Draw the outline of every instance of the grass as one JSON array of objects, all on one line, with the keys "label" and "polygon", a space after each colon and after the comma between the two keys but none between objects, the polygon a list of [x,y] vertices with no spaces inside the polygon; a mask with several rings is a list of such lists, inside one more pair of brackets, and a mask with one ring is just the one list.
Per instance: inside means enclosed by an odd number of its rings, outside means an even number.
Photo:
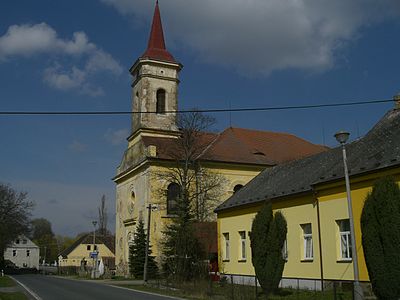
[{"label": "grass", "polygon": [[20,292],[5,293],[1,293],[0,291],[0,300],[28,300],[27,296],[24,294]]},{"label": "grass", "polygon": [[[205,281],[203,282],[199,282],[182,284],[173,288],[160,285],[126,285],[125,287],[140,291],[148,292],[194,300],[226,300],[230,299],[237,300],[264,300],[265,298],[259,286],[258,289],[258,295],[256,295],[255,287],[246,285],[231,285],[227,284],[223,286],[214,283],[210,289],[209,282]],[[292,289],[281,289],[278,295],[271,295],[269,299],[274,300],[328,300],[334,299],[333,290],[328,290],[323,292],[319,291],[300,290]],[[338,291],[336,300],[348,300],[352,299],[351,291]]]},{"label": "grass", "polygon": [[4,277],[0,277],[0,287],[9,287],[14,286],[16,285],[14,281],[9,277],[7,276],[2,276]]}]

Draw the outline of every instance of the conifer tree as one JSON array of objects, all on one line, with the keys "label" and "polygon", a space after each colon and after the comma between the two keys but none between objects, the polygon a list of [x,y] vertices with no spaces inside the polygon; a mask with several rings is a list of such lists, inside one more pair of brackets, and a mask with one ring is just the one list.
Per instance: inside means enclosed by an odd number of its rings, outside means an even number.
[{"label": "conifer tree", "polygon": [[165,259],[163,264],[163,268],[166,275],[175,277],[176,280],[183,281],[188,281],[203,276],[206,269],[202,262],[205,258],[205,252],[196,236],[194,228],[193,218],[190,212],[188,199],[184,196],[185,192],[181,192],[179,199],[177,199],[177,206],[176,217],[173,218],[171,224],[167,225],[164,233],[163,248],[163,252]]},{"label": "conifer tree", "polygon": [[372,192],[367,195],[361,217],[362,243],[367,267],[369,275],[375,295],[380,299],[400,299],[400,191],[399,187],[392,178],[383,178],[375,183]]},{"label": "conifer tree", "polygon": [[[145,231],[144,224],[143,220],[140,219],[137,226],[136,231],[134,235],[134,240],[132,244],[129,249],[129,266],[130,274],[139,279],[143,278],[143,275],[145,259],[146,239],[147,235]],[[158,273],[158,268],[154,256],[151,256],[151,245],[149,245],[148,255],[148,278],[156,278]]]},{"label": "conifer tree", "polygon": [[283,215],[279,212],[277,212],[273,215],[271,203],[266,203],[257,214],[252,224],[252,230],[250,235],[252,256],[252,262],[255,269],[256,276],[267,298],[273,292],[278,288],[280,280],[281,280],[285,261],[282,255],[282,250],[287,232],[287,224]]}]

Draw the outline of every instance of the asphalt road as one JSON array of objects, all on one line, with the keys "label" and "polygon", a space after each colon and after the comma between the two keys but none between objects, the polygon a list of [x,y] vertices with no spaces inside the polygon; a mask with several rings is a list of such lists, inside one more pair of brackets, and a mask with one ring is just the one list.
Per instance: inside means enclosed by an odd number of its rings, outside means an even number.
[{"label": "asphalt road", "polygon": [[167,297],[143,293],[136,291],[88,281],[81,281],[49,276],[37,275],[14,275],[13,278],[28,288],[33,295],[32,299],[41,300],[78,300],[82,299],[87,300],[121,300],[125,299],[136,300],[161,300],[172,299],[171,297]]}]

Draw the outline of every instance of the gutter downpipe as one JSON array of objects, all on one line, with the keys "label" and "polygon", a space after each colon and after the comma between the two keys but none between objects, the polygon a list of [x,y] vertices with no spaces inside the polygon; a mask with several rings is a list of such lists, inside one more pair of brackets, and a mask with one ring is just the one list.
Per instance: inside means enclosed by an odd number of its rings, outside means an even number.
[{"label": "gutter downpipe", "polygon": [[323,262],[322,247],[321,234],[320,215],[319,201],[317,195],[317,193],[314,187],[312,187],[313,195],[316,204],[317,210],[317,214],[318,234],[318,239],[320,259],[320,272],[321,288],[322,292],[324,289],[324,281]]}]

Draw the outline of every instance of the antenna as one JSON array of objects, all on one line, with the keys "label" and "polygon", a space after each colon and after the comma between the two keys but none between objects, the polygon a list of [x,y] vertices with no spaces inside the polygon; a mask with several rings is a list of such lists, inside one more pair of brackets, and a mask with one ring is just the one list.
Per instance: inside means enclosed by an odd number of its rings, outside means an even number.
[{"label": "antenna", "polygon": [[229,127],[232,127],[232,117],[231,104],[231,100],[229,100],[229,110],[230,108],[229,115]]}]

